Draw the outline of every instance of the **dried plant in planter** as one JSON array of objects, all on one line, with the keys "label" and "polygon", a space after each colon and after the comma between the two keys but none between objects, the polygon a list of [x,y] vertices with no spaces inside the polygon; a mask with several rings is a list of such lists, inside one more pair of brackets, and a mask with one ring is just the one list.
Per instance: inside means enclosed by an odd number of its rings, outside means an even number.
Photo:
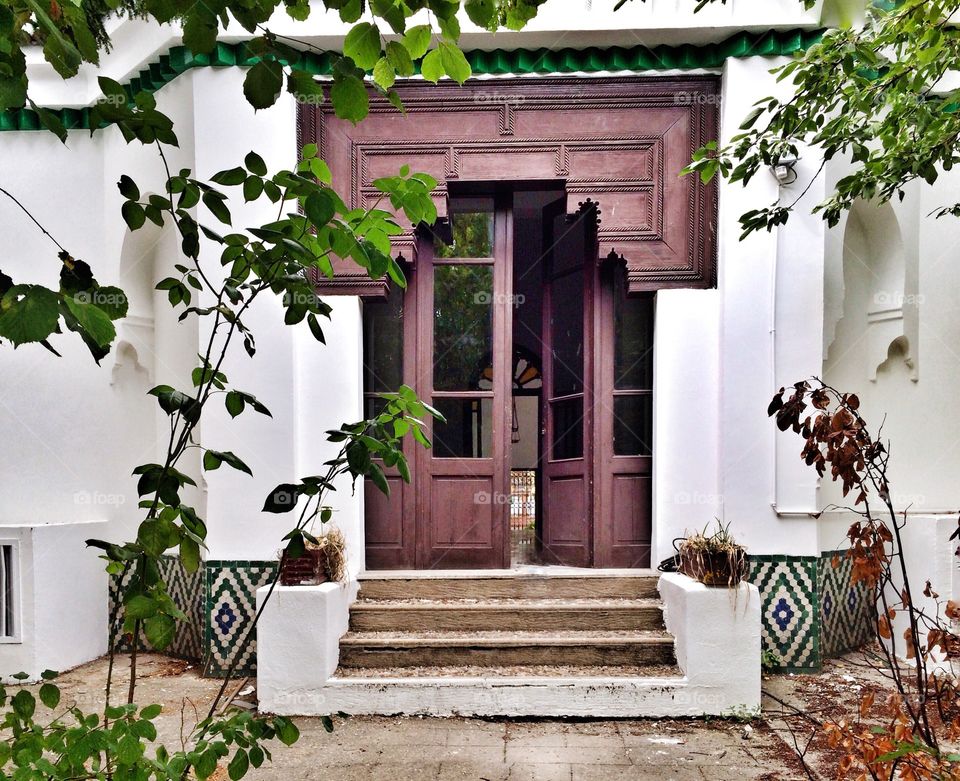
[{"label": "dried plant in planter", "polygon": [[680,572],[709,586],[734,587],[746,577],[747,571],[746,549],[736,542],[729,529],[729,524],[725,526],[718,521],[716,531],[709,533],[706,526],[703,531],[688,535],[679,545]]},{"label": "dried plant in planter", "polygon": [[342,582],[346,579],[346,558],[345,553],[346,541],[341,531],[335,527],[318,537],[305,536],[303,550],[300,556],[293,557],[285,550],[281,556],[281,584],[286,586],[297,585],[315,585],[329,581]]}]

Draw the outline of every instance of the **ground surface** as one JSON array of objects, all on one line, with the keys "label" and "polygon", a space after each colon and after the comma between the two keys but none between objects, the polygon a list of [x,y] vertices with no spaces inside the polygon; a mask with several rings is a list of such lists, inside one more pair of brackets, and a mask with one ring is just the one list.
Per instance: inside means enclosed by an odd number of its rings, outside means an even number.
[{"label": "ground surface", "polygon": [[[333,735],[327,734],[317,719],[296,719],[303,735],[295,747],[276,747],[273,764],[251,772],[248,778],[293,781],[333,777],[340,781],[588,781],[592,779],[653,779],[665,781],[763,781],[808,779],[793,749],[795,738],[803,747],[813,730],[807,720],[790,714],[796,706],[822,719],[855,709],[863,687],[883,685],[876,673],[864,666],[859,655],[830,663],[821,675],[772,676],[763,685],[777,699],[767,698],[764,718],[749,723],[720,720],[608,720],[604,721],[500,720],[356,717],[339,722]],[[209,706],[221,682],[201,678],[189,664],[159,656],[141,656],[138,703],[162,703],[165,710],[157,722],[161,739],[172,747],[180,747],[182,723],[189,727]],[[88,712],[100,707],[106,664],[102,659],[67,673],[61,679],[65,704],[73,700]],[[835,778],[836,758],[816,739],[806,755],[815,779]],[[115,691],[126,692],[125,674],[120,674]],[[244,683],[242,700],[253,697]]]}]

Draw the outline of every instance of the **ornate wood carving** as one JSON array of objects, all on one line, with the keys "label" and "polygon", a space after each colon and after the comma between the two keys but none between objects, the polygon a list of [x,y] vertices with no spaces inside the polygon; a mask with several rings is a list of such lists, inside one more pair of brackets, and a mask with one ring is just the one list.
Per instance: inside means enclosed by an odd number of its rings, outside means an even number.
[{"label": "ornate wood carving", "polygon": [[[716,279],[716,185],[702,185],[697,177],[678,175],[696,148],[717,136],[719,80],[710,76],[671,78],[574,78],[478,80],[466,84],[409,82],[396,87],[406,107],[405,117],[382,98],[371,96],[371,115],[357,126],[335,118],[327,106],[300,106],[299,133],[302,141],[316,140],[333,173],[335,186],[357,206],[371,205],[378,195],[372,183],[377,177],[395,174],[402,164],[433,174],[442,182],[436,193],[439,214],[446,213],[446,181],[455,180],[563,179],[573,201],[596,201],[605,214],[598,236],[601,258],[613,254],[625,258],[631,292],[670,287],[711,287]],[[337,277],[320,283],[321,293],[382,295],[383,284],[369,280],[349,264],[336,264]],[[412,259],[412,225],[397,241],[397,253]]]}]

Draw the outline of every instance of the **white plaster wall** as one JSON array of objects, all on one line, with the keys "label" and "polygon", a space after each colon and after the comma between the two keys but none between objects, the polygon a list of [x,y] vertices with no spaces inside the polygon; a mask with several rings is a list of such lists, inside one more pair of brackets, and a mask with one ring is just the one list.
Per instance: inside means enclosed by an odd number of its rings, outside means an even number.
[{"label": "white plaster wall", "polygon": [[108,577],[97,551],[84,547],[84,540],[103,535],[108,523],[94,521],[85,523],[55,524],[37,527],[33,531],[34,604],[36,635],[36,673],[45,669],[66,670],[107,652],[108,602]]},{"label": "white plaster wall", "polygon": [[[739,217],[748,210],[775,203],[781,195],[779,185],[767,171],[760,171],[746,187],[721,185],[719,211],[719,440],[719,492],[722,498],[722,519],[752,554],[812,555],[817,551],[816,523],[805,515],[779,511],[778,495],[782,495],[785,504],[808,501],[809,483],[794,467],[777,460],[779,446],[776,431],[765,410],[782,374],[819,369],[821,307],[819,289],[822,260],[815,245],[809,246],[810,235],[817,236],[816,219],[799,210],[785,228],[757,232],[740,241]],[[785,95],[786,86],[777,84],[769,70],[784,59],[748,58],[727,61],[724,71],[721,140],[729,140],[756,101],[771,94]],[[800,169],[801,178],[811,172],[805,164]]]},{"label": "white plaster wall", "polygon": [[[710,588],[680,573],[666,573],[659,579],[658,588],[664,604],[664,617],[667,629],[675,638],[676,662],[686,677],[688,689],[676,696],[685,696],[689,713],[732,714],[759,714],[761,698],[760,662],[761,646],[761,607],[759,591],[755,585],[743,582],[735,588]],[[734,666],[729,663],[732,659],[738,660]]]},{"label": "white plaster wall", "polygon": [[[209,559],[272,559],[280,545],[280,539],[293,525],[290,516],[269,516],[259,512],[269,491],[278,484],[296,479],[295,443],[297,434],[295,414],[293,329],[284,325],[281,301],[267,293],[244,315],[248,327],[256,333],[258,351],[251,360],[238,340],[222,367],[232,386],[253,394],[271,410],[272,419],[248,410],[233,421],[221,405],[212,404],[205,413],[200,439],[205,447],[233,451],[251,467],[255,478],[226,467],[205,474]],[[239,164],[250,150],[258,152],[272,172],[296,164],[295,113],[291,96],[286,95],[268,111],[255,112],[242,97],[243,70],[238,68],[202,69],[193,72],[194,149],[196,169],[203,178]],[[239,198],[230,202],[235,228],[261,224],[276,219],[277,208],[265,199],[244,206]],[[212,322],[208,317],[200,326],[200,341],[205,345]],[[214,227],[218,224],[204,207],[199,209],[198,219]],[[202,251],[217,259],[220,248],[205,239]]]},{"label": "white plaster wall", "polygon": [[719,370],[719,290],[665,290],[657,293],[655,318],[654,423],[653,565],[674,554],[672,541],[689,531],[702,529],[722,515],[723,498],[719,482],[719,441],[720,431],[718,374]]},{"label": "white plaster wall", "polygon": [[[955,261],[955,249],[960,238],[960,225],[955,218],[935,219],[928,214],[939,206],[960,201],[960,178],[949,173],[932,186],[913,186],[902,203],[894,202],[882,211],[866,204],[859,215],[848,216],[829,234],[826,279],[841,290],[831,289],[825,340],[830,342],[824,356],[824,378],[842,391],[857,393],[861,401],[861,411],[876,436],[890,443],[891,457],[889,472],[893,499],[897,509],[926,514],[956,511],[960,503],[955,477],[960,466],[960,454],[955,431],[952,389],[960,379],[960,315],[955,292],[960,284],[960,268]],[[877,306],[876,296],[892,298],[902,295],[904,318],[888,336],[904,338],[905,345],[890,345],[885,360],[875,358],[866,311]],[[902,245],[906,277],[889,286],[873,262],[890,241],[891,229]],[[820,488],[820,505],[846,504],[837,485],[825,479]],[[834,538],[843,532],[838,527],[831,532]]]},{"label": "white plaster wall", "polygon": [[[297,329],[294,344],[296,364],[296,467],[300,476],[326,473],[323,463],[337,455],[340,446],[327,442],[325,432],[346,423],[362,420],[362,316],[359,298],[351,296],[332,296],[325,299],[333,308],[330,321],[322,320],[326,341],[325,345],[318,343],[306,328]],[[345,475],[336,482],[337,490],[328,494],[326,503],[334,509],[332,523],[345,535],[348,571],[353,579],[364,569],[363,486],[361,481],[354,486]],[[324,530],[319,525],[313,531],[318,532]]]},{"label": "white plaster wall", "polygon": [[14,674],[25,671],[33,681],[46,669],[64,671],[105,653],[107,642],[107,576],[95,550],[84,548],[84,541],[91,537],[103,537],[109,522],[95,521],[38,525],[0,525],[0,541],[16,540],[19,544],[18,578],[15,586],[17,603],[16,616],[20,623],[19,642],[0,642],[0,680],[9,681]]}]

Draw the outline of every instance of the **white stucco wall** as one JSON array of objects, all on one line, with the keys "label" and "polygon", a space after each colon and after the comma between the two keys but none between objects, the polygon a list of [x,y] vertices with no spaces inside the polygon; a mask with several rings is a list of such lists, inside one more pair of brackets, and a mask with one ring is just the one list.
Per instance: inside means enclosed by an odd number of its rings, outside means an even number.
[{"label": "white stucco wall", "polygon": [[0,524],[0,543],[16,542],[18,577],[14,585],[15,623],[19,625],[16,641],[0,642],[0,680],[10,681],[15,674],[25,672],[35,681],[44,670],[64,671],[106,652],[108,616],[107,577],[96,551],[83,547],[86,539],[103,537],[109,523],[105,521],[91,521],[46,524],[37,526],[10,524]]}]

